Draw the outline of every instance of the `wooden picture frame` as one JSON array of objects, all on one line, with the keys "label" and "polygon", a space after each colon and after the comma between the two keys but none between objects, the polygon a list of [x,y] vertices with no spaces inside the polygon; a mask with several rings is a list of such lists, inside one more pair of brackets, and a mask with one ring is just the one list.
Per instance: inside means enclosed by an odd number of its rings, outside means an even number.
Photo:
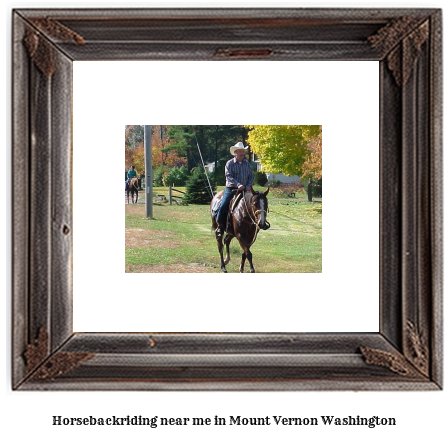
[{"label": "wooden picture frame", "polygon": [[[13,15],[13,168],[23,170],[28,180],[14,189],[13,216],[13,359],[12,388],[23,390],[430,390],[442,389],[442,62],[441,9],[16,9]],[[379,62],[380,90],[380,327],[379,333],[72,333],[72,60],[154,60],[158,59],[228,61],[237,60],[374,60]]]}]

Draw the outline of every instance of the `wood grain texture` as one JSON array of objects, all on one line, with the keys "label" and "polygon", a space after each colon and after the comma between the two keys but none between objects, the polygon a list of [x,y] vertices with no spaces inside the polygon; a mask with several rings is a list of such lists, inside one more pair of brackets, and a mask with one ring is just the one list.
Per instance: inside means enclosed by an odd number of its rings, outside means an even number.
[{"label": "wood grain texture", "polygon": [[[13,208],[13,388],[27,390],[431,390],[442,388],[442,123],[441,10],[429,9],[126,9],[23,9],[14,11],[13,46],[13,164],[29,174],[29,184],[24,184]],[[72,324],[72,67],[73,60],[179,60],[184,59],[226,62],[261,58],[269,62],[288,60],[378,60],[380,88],[380,333],[182,333],[73,333]],[[36,359],[31,368],[25,366],[27,357]],[[48,337],[43,348],[42,332]],[[46,49],[37,56],[39,46]]]}]

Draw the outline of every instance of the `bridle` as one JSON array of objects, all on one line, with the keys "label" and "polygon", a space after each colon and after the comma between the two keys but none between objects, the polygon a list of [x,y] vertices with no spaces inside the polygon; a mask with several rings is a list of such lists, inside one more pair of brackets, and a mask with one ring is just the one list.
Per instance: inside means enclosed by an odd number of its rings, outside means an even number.
[{"label": "bridle", "polygon": [[257,236],[260,229],[266,230],[270,228],[270,224],[266,219],[265,221],[265,225],[262,227],[259,226],[259,221],[256,221],[256,215],[259,214],[261,219],[261,214],[263,211],[267,217],[268,210],[264,210],[260,209],[255,211],[254,213],[252,210],[253,218],[251,214],[251,209],[249,209],[249,208],[246,201],[246,196],[243,195],[243,199],[245,208],[252,223],[252,224],[256,226],[256,230],[254,238],[251,244],[252,245],[255,241]]}]

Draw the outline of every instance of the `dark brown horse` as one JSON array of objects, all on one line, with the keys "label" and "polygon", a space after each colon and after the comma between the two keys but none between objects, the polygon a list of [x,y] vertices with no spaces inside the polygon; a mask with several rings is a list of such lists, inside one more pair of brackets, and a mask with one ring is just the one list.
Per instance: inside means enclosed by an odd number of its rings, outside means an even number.
[{"label": "dark brown horse", "polygon": [[[223,236],[216,238],[221,260],[221,271],[227,273],[226,266],[230,260],[230,255],[229,248],[231,240],[236,237],[243,251],[239,271],[243,274],[246,258],[250,265],[250,272],[254,274],[255,270],[252,261],[252,254],[250,249],[255,240],[260,229],[268,229],[271,225],[267,222],[268,202],[266,197],[269,191],[269,187],[265,192],[256,192],[251,187],[250,191],[242,193],[242,197],[234,208],[232,208],[233,200],[230,205],[228,217],[228,224],[223,245]],[[211,203],[211,209],[215,204],[216,200],[223,196],[224,191],[221,191],[216,194]],[[212,214],[212,225],[215,230],[218,225],[216,221],[216,215]],[[224,243],[226,248],[226,260],[223,256]]]},{"label": "dark brown horse", "polygon": [[138,200],[138,178],[134,177],[135,178],[131,178],[128,184],[126,190],[127,198],[127,202],[129,205],[129,195],[131,192],[131,198],[133,205],[134,203],[134,193],[136,196],[135,204]]}]

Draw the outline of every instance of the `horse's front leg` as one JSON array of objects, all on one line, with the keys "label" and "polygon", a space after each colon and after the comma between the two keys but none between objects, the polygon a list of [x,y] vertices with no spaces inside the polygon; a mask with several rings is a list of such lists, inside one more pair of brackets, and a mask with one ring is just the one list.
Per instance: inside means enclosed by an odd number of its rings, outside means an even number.
[{"label": "horse's front leg", "polygon": [[255,270],[252,261],[252,254],[250,250],[250,245],[247,244],[244,239],[241,235],[237,236],[238,240],[243,251],[240,268],[240,273],[244,273],[244,267],[246,259],[249,261],[250,267],[250,272],[255,274]]},{"label": "horse's front leg", "polygon": [[250,267],[250,271],[251,273],[255,273],[255,270],[252,261],[252,254],[248,247],[247,248],[243,254],[242,252],[242,256],[240,268],[240,273],[243,273],[244,271],[244,267],[246,259],[248,260]]},{"label": "horse's front leg", "polygon": [[246,253],[247,260],[249,261],[250,267],[250,271],[251,273],[255,273],[255,270],[252,261],[252,254],[249,248],[249,246]]},{"label": "horse's front leg", "polygon": [[244,271],[244,267],[245,263],[247,256],[246,258],[246,253],[244,252],[243,251],[242,255],[240,267],[239,269],[240,273],[243,273]]}]

